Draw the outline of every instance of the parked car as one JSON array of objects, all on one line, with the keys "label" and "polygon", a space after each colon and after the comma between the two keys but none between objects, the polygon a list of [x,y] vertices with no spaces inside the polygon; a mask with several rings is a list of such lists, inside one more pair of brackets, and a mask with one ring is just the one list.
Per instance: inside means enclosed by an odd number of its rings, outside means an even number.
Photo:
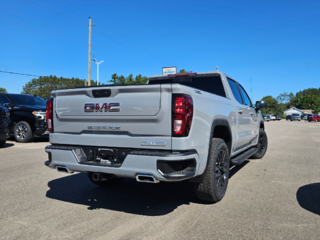
[{"label": "parked car", "polygon": [[294,113],[291,115],[291,119],[289,120],[293,121],[297,121],[296,120],[300,121],[301,119],[300,114],[296,113]]},{"label": "parked car", "polygon": [[11,121],[10,128],[10,133],[14,136],[16,141],[24,143],[30,141],[35,137],[46,135],[48,136],[48,132],[46,132],[46,117],[45,113],[46,109],[46,102],[41,98],[37,96],[21,94],[0,93],[0,106],[7,107],[10,112],[10,117]]},{"label": "parked car", "polygon": [[262,113],[262,114],[264,121],[265,121],[269,122],[270,120],[270,116],[268,115],[266,115]]},{"label": "parked car", "polygon": [[291,115],[287,115],[286,118],[286,120],[291,120]]},{"label": "parked car", "polygon": [[282,118],[280,114],[276,114],[272,115],[276,118],[276,120],[280,121]]},{"label": "parked car", "polygon": [[10,131],[9,127],[10,121],[10,114],[8,109],[0,106],[0,147],[2,147],[6,142],[6,141],[10,136]]},{"label": "parked car", "polygon": [[271,118],[269,119],[275,121],[276,119],[276,118],[273,114],[269,114],[271,115],[267,115]]},{"label": "parked car", "polygon": [[320,122],[320,116],[319,116],[315,114],[310,114],[310,116],[308,116],[308,121],[311,122],[311,121]]},{"label": "parked car", "polygon": [[45,148],[49,158],[45,165],[60,172],[85,172],[91,182],[99,186],[117,186],[126,178],[134,178],[138,182],[152,183],[181,181],[186,180],[193,182],[195,193],[199,199],[209,202],[218,202],[224,197],[227,188],[231,164],[236,165],[243,163],[247,158],[261,159],[266,153],[268,145],[267,136],[264,130],[264,122],[259,110],[267,106],[266,102],[258,101],[254,107],[247,93],[239,83],[223,73],[217,72],[170,74],[166,76],[158,75],[150,77],[147,85],[121,85],[84,87],[72,89],[54,90],[51,94],[53,99],[47,100],[47,125],[50,132],[50,145]]}]

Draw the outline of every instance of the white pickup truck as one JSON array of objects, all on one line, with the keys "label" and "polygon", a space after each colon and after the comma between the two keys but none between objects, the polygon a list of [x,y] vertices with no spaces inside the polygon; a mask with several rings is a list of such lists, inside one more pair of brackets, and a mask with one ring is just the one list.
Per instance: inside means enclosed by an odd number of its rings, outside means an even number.
[{"label": "white pickup truck", "polygon": [[101,186],[110,186],[120,184],[124,178],[135,178],[138,182],[155,183],[162,181],[170,182],[186,180],[193,182],[194,188],[199,199],[210,202],[219,202],[225,194],[228,182],[230,165],[240,164],[249,157],[258,159],[263,157],[267,150],[267,138],[264,128],[264,122],[259,109],[267,106],[265,102],[256,102],[255,108],[243,87],[236,81],[222,72],[210,72],[150,76],[147,85],[115,85],[84,87],[51,91],[52,98],[47,101],[47,128],[50,132],[50,145],[46,147],[49,160],[45,162],[46,166],[65,173],[80,172],[86,172],[90,180],[94,183]]}]

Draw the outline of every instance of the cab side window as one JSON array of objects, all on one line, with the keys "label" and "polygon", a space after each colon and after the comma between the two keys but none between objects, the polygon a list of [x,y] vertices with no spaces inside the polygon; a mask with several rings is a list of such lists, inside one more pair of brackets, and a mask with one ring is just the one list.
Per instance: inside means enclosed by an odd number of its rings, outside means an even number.
[{"label": "cab side window", "polygon": [[238,83],[240,91],[245,105],[250,106],[252,106],[250,99],[243,87],[239,84]]},{"label": "cab side window", "polygon": [[236,83],[232,80],[228,78],[228,80],[229,84],[234,96],[239,103],[243,104],[243,102],[238,88]]}]

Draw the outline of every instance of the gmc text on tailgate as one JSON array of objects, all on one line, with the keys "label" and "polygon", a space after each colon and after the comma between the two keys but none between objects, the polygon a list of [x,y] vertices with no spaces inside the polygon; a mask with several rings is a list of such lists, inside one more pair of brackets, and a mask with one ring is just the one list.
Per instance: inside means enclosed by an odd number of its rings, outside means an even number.
[{"label": "gmc text on tailgate", "polygon": [[240,164],[248,158],[259,159],[266,154],[268,143],[263,118],[259,109],[266,107],[266,102],[258,101],[254,107],[247,93],[239,83],[220,71],[210,72],[151,76],[147,85],[113,85],[57,90],[51,93],[52,98],[47,101],[46,116],[51,145],[45,148],[50,158],[44,164],[63,173],[85,172],[93,183],[102,186],[111,186],[120,184],[124,178],[135,178],[138,182],[153,183],[190,180],[199,199],[209,202],[218,202],[224,197],[228,183],[230,165]]}]

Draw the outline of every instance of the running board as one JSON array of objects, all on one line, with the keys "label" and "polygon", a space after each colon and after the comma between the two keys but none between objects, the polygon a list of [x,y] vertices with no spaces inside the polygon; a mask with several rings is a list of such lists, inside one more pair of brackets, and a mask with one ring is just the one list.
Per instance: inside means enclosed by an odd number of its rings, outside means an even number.
[{"label": "running board", "polygon": [[242,163],[248,158],[250,157],[258,151],[258,148],[250,148],[250,149],[245,151],[239,155],[235,157],[230,160],[233,165],[238,165]]}]

